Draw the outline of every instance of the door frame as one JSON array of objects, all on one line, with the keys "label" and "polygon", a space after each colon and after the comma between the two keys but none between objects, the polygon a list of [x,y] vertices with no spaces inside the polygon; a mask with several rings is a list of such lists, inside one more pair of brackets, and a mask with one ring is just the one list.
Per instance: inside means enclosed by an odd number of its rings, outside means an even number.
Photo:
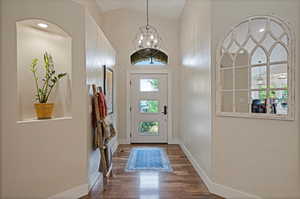
[{"label": "door frame", "polygon": [[172,141],[172,125],[173,121],[172,116],[173,112],[172,103],[172,76],[171,72],[166,69],[154,69],[152,70],[132,70],[127,72],[127,78],[126,85],[127,89],[126,100],[127,101],[126,106],[126,119],[126,140],[123,140],[124,144],[131,144],[132,115],[130,110],[131,104],[131,89],[130,85],[131,75],[136,74],[153,74],[155,75],[160,74],[167,75],[168,81],[167,89],[168,91],[167,96],[168,100],[168,114],[167,135],[167,142],[169,145]]}]

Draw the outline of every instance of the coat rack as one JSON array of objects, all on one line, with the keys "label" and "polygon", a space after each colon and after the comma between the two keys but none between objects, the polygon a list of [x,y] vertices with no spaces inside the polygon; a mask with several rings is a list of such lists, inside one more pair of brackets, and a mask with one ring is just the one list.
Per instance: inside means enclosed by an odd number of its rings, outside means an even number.
[{"label": "coat rack", "polygon": [[[107,125],[104,120],[105,119],[100,117],[100,109],[98,101],[98,94],[96,85],[92,85],[93,91],[93,99],[94,111],[96,123],[95,142],[97,147],[99,148],[100,152],[101,160],[100,158],[101,163],[99,165],[99,169],[103,174],[104,185],[106,185],[109,177],[112,176],[112,163],[109,159],[109,150],[107,146],[105,132],[107,129]],[[99,92],[102,92],[102,88],[98,87]]]}]

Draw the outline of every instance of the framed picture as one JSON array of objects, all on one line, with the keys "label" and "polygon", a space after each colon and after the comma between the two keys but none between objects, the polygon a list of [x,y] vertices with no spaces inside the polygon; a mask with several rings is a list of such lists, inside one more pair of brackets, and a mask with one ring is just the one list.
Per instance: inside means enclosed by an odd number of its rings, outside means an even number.
[{"label": "framed picture", "polygon": [[109,115],[112,114],[113,114],[113,103],[114,99],[113,92],[114,91],[113,88],[114,84],[113,86],[114,77],[113,70],[104,65],[104,80],[103,85],[104,93],[106,97],[107,105],[108,110],[107,110]]}]

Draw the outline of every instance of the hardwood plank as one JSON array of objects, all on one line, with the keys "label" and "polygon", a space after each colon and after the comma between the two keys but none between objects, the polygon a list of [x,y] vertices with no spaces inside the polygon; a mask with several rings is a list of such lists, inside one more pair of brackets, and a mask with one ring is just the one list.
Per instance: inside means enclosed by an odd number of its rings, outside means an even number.
[{"label": "hardwood plank", "polygon": [[[184,154],[179,145],[155,144],[134,144],[132,145],[120,145],[113,157],[113,178],[110,178],[106,187],[105,191],[101,192],[99,182],[94,186],[88,196],[84,197],[80,199],[158,199],[224,199],[209,192],[206,186]],[[172,167],[174,171],[169,173],[167,172],[160,172],[156,171],[146,172],[138,171],[140,172],[125,172],[125,169],[130,152],[133,147],[138,147],[143,146],[160,147],[164,148],[169,158]]]}]

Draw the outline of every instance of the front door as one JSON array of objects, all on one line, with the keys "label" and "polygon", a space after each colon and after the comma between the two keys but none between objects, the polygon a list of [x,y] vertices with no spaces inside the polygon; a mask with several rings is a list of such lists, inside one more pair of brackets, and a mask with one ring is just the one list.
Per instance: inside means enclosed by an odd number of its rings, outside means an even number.
[{"label": "front door", "polygon": [[168,101],[167,96],[168,90],[167,82],[168,84],[168,78],[166,74],[132,74],[131,77],[131,131],[131,143],[167,143],[168,111]]}]

